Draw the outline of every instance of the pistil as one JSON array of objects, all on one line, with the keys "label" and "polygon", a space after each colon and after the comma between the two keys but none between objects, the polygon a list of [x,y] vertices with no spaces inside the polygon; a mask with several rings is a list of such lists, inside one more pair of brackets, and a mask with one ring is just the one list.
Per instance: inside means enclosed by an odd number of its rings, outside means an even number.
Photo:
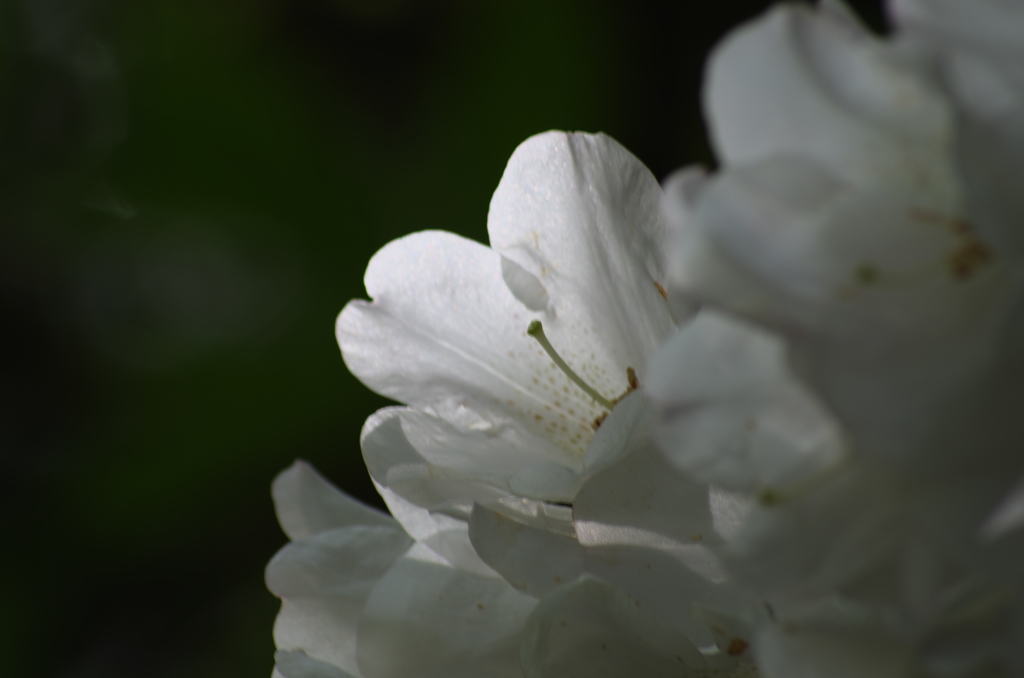
[{"label": "pistil", "polygon": [[614,403],[605,398],[575,373],[559,355],[545,335],[542,324],[539,320],[533,320],[528,327],[527,334],[534,338],[541,346],[559,369],[575,384],[592,398],[596,402],[609,410],[614,409]]}]

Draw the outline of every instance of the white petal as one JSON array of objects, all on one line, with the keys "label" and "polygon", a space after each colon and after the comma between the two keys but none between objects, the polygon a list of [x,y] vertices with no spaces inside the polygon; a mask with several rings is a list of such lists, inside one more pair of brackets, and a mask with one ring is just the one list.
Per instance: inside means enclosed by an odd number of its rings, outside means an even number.
[{"label": "white petal", "polygon": [[[488,432],[459,429],[440,418],[408,408],[384,408],[369,418],[363,428],[361,446],[370,474],[376,481],[423,508],[467,520],[473,502],[489,504],[501,498],[514,495],[546,501],[570,503],[584,478],[577,459],[571,468],[556,462],[565,456],[547,443],[532,438],[500,437]],[[585,469],[588,473],[624,455],[626,436],[644,406],[634,393],[620,402],[602,423],[586,452]]]},{"label": "white petal", "polygon": [[551,462],[542,462],[523,469],[509,480],[509,486],[513,493],[526,498],[562,502],[571,502],[578,488],[578,474],[575,469]]},{"label": "white petal", "polygon": [[907,534],[907,518],[902,501],[903,490],[896,487],[890,477],[854,466],[806,480],[790,488],[780,488],[774,500],[754,503],[746,517],[743,526],[724,552],[729,571],[739,580],[764,592],[789,592],[795,595],[826,595],[842,584],[855,581],[895,556]]},{"label": "white petal", "polygon": [[510,678],[520,675],[518,654],[519,634],[536,601],[519,593],[502,580],[477,576],[419,558],[411,554],[399,560],[375,588],[366,605],[359,627],[359,664],[367,678],[406,678],[410,676],[506,676]]},{"label": "white petal", "polygon": [[883,638],[836,632],[788,629],[782,625],[768,626],[759,636],[755,648],[763,678],[819,678],[825,676],[829,678],[901,678],[920,675],[913,670],[912,647],[908,644]]},{"label": "white petal", "polygon": [[318,661],[309,657],[303,651],[277,651],[275,655],[275,672],[272,678],[355,678],[361,674],[350,673],[330,664]]},{"label": "white petal", "polygon": [[937,42],[941,49],[972,52],[997,67],[1024,89],[1024,77],[1019,68],[1020,59],[1024,56],[1024,46],[1020,38],[1024,29],[1024,5],[1018,2],[999,0],[974,0],[968,3],[955,0],[889,0],[890,9],[896,21],[906,30],[919,31]]},{"label": "white petal", "polygon": [[968,205],[976,226],[994,246],[1020,253],[1024,247],[1024,239],[1018,226],[1020,214],[1024,213],[1024,195],[1019,189],[1019,178],[1024,171],[1024,70],[1020,65],[1024,59],[1024,45],[1020,38],[1024,31],[1024,8],[1018,3],[981,0],[962,2],[943,0],[891,0],[890,4],[895,18],[909,38],[923,40],[938,55],[940,72],[959,113],[957,147],[962,179],[967,189]]},{"label": "white petal", "polygon": [[412,542],[398,527],[357,526],[322,532],[305,540],[287,545],[268,564],[266,575],[268,589],[283,599],[274,630],[276,646],[282,650],[302,650],[312,658],[331,664],[356,675],[356,626],[362,609],[374,586]]},{"label": "white petal", "polygon": [[[439,416],[459,428],[484,431],[501,438],[530,441],[537,449],[546,446],[559,452],[569,466],[581,456],[593,432],[591,422],[603,411],[558,369],[526,330],[535,315],[513,296],[502,278],[500,256],[486,247],[448,232],[419,232],[389,243],[371,259],[364,279],[373,302],[351,301],[338,317],[337,335],[348,369],[377,392]],[[626,387],[625,364],[614,382],[593,378],[584,362],[574,364],[597,387],[615,395]]]},{"label": "white petal", "polygon": [[790,375],[783,346],[777,338],[750,325],[705,309],[658,353],[652,363],[648,392],[660,407],[659,440],[669,459],[692,478],[735,491],[753,491],[775,484],[792,482],[839,460],[844,444],[838,427],[808,392]]},{"label": "white petal", "polygon": [[523,269],[520,265],[502,256],[501,261],[503,279],[511,292],[526,307],[532,311],[544,311],[548,309],[549,294],[537,277]]},{"label": "white petal", "polygon": [[471,545],[466,522],[441,514],[432,513],[406,500],[391,490],[378,484],[377,488],[392,514],[399,522],[408,534],[418,542],[429,547],[453,566],[464,571],[484,576],[499,576],[479,558]]},{"label": "white petal", "polygon": [[648,425],[653,411],[652,406],[644,391],[640,390],[629,394],[616,404],[613,410],[601,424],[586,452],[585,470],[592,473],[618,461],[630,452],[632,441],[640,439],[635,434],[637,429]]},{"label": "white petal", "polygon": [[349,526],[360,525],[394,527],[395,523],[390,517],[358,502],[336,489],[305,462],[296,461],[293,465],[278,475],[272,485],[272,493],[279,522],[288,537],[295,541],[332,529]]},{"label": "white petal", "polygon": [[625,369],[632,366],[643,380],[642,370],[647,358],[673,329],[668,307],[657,286],[666,284],[660,256],[668,235],[658,212],[661,190],[654,176],[632,155],[608,136],[550,132],[527,139],[513,154],[491,202],[487,223],[492,247],[535,277],[551,297],[542,321],[553,344],[569,364],[606,397],[614,398],[625,390]]},{"label": "white petal", "polygon": [[711,637],[707,630],[692,620],[691,611],[695,603],[713,604],[730,607],[748,603],[747,597],[732,585],[714,549],[719,540],[707,486],[688,481],[663,460],[641,426],[636,437],[646,441],[633,443],[631,455],[591,476],[575,499],[573,513],[578,538],[585,550],[587,571],[616,585],[638,600],[649,611],[659,615],[683,629],[697,642],[710,643]]},{"label": "white petal", "polygon": [[954,186],[948,159],[951,141],[950,116],[941,96],[929,90],[915,74],[898,67],[877,42],[834,12],[821,12],[788,4],[735,31],[711,56],[704,102],[718,156],[728,165],[755,163],[777,154],[799,155],[812,159],[843,179],[859,186],[897,182],[920,193],[944,197]]},{"label": "white petal", "polygon": [[[791,359],[802,378],[810,382],[857,439],[860,451],[908,461],[926,453],[932,460],[945,454],[935,449],[956,436],[951,429],[983,413],[974,386],[997,377],[991,370],[1000,331],[1018,284],[1010,269],[991,257],[960,219],[913,203],[913,197],[885,191],[847,191],[821,168],[802,160],[780,158],[725,173],[701,194],[698,219],[706,238],[746,276],[729,286],[712,287],[714,280],[690,282],[710,302],[778,329],[792,341]],[[748,284],[751,293],[723,297]],[[951,430],[933,436],[935,421]]]},{"label": "white petal", "polygon": [[496,570],[515,588],[537,597],[542,597],[558,586],[576,579],[584,570],[584,551],[574,536],[535,527],[493,510],[476,504],[469,523],[469,532],[473,545],[480,557]]},{"label": "white petal", "polygon": [[546,459],[545,451],[557,457],[562,455],[541,441],[538,450],[529,446],[531,440],[503,439],[484,432],[461,430],[438,417],[406,408],[385,408],[372,415],[364,425],[361,441],[363,455],[372,478],[420,507],[468,520],[473,501],[488,501],[511,495],[508,481],[522,470]]},{"label": "white petal", "polygon": [[726,245],[715,242],[714,234],[705,230],[697,214],[701,199],[712,182],[701,172],[686,168],[671,175],[666,179],[662,207],[662,211],[673,230],[666,256],[669,281],[667,288],[668,297],[674,308],[681,305],[685,316],[692,315],[703,302],[717,304],[756,316],[759,309],[774,309],[777,303],[773,295],[752,272],[745,269],[742,261],[735,261]]},{"label": "white petal", "polygon": [[723,675],[710,672],[701,654],[683,634],[645,611],[639,603],[611,586],[593,578],[585,577],[543,599],[531,616],[523,635],[523,667],[526,678],[562,678],[566,676],[586,676],[594,678],[633,676],[676,678]]}]

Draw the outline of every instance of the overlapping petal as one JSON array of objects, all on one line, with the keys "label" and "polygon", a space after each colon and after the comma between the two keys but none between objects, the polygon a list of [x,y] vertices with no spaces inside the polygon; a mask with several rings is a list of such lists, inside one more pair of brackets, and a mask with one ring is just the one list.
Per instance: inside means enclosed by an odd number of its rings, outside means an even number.
[{"label": "overlapping petal", "polygon": [[[739,32],[713,55],[706,95],[713,129],[727,164],[720,174],[695,186],[693,180],[671,180],[665,211],[678,230],[671,288],[760,323],[785,335],[795,372],[812,385],[856,441],[855,452],[908,463],[952,455],[945,442],[976,426],[978,394],[1000,378],[994,365],[1003,343],[1008,314],[1019,296],[1020,282],[1016,267],[998,257],[965,216],[953,156],[953,118],[944,99],[917,70],[895,58],[891,50],[832,13],[784,6]],[[781,83],[773,92],[758,91],[761,82]]]},{"label": "overlapping petal", "polygon": [[913,191],[945,207],[955,201],[957,186],[948,160],[951,149],[951,116],[944,98],[911,70],[904,68],[886,46],[847,19],[832,12],[784,4],[770,11],[767,15],[734,31],[716,50],[709,63],[704,101],[705,111],[717,155],[726,166],[753,164],[779,155],[796,156],[812,161],[838,180],[859,187],[887,184],[895,191]]},{"label": "overlapping petal", "polygon": [[752,677],[758,675],[751,665],[739,663],[731,657],[708,657],[702,654],[684,634],[651,616],[637,600],[594,578],[584,577],[545,599],[534,611],[525,629],[522,656],[524,675],[528,678],[558,678],[577,675],[598,678],[637,675],[652,677]]},{"label": "overlapping petal", "polygon": [[1024,236],[1020,227],[1020,215],[1024,213],[1024,196],[1019,189],[1019,178],[1024,170],[1024,47],[1020,37],[1024,29],[1024,5],[1017,1],[982,0],[963,2],[944,0],[889,0],[891,13],[903,31],[904,40],[923,43],[935,59],[940,81],[953,102],[958,118],[957,156],[960,166],[960,176],[966,187],[968,207],[981,232],[999,249],[1019,256],[1024,248]]},{"label": "overlapping petal", "polygon": [[469,573],[449,566],[421,545],[416,545],[407,555],[400,558],[374,588],[359,623],[358,662],[368,678],[446,677],[519,677],[520,673],[518,657],[519,634],[536,601],[514,590],[502,580]]},{"label": "overlapping petal", "polygon": [[282,524],[318,527],[314,530],[293,532],[299,536],[277,554],[267,567],[267,585],[283,602],[273,633],[279,650],[276,674],[288,678],[386,678],[390,676],[485,676],[520,677],[518,654],[519,634],[536,601],[516,591],[481,561],[469,544],[466,523],[430,513],[383,489],[390,508],[402,523],[355,502],[329,485],[306,465],[298,462],[275,480],[275,499]]}]

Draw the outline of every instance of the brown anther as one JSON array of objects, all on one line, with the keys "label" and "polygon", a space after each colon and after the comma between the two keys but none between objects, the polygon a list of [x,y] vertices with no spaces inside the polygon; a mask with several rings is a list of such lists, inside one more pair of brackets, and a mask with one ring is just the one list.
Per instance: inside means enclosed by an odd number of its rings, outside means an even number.
[{"label": "brown anther", "polygon": [[663,286],[655,280],[654,284],[661,295],[666,301],[668,298],[667,292]]},{"label": "brown anther", "polygon": [[640,386],[638,378],[635,371],[633,367],[627,367],[627,379],[630,391],[637,390]]},{"label": "brown anther", "polygon": [[948,227],[959,242],[957,246],[946,258],[946,264],[950,274],[956,281],[964,281],[970,279],[980,267],[988,263],[992,257],[992,253],[988,246],[976,235],[973,227],[968,221],[962,218],[950,216],[928,210],[918,208],[911,211],[911,216],[919,221]]},{"label": "brown anther", "polygon": [[601,415],[594,419],[592,423],[592,428],[596,431],[598,430],[608,415],[608,412],[603,412]]},{"label": "brown anther", "polygon": [[727,648],[726,653],[731,656],[738,656],[743,654],[749,646],[749,644],[740,638],[732,638]]}]

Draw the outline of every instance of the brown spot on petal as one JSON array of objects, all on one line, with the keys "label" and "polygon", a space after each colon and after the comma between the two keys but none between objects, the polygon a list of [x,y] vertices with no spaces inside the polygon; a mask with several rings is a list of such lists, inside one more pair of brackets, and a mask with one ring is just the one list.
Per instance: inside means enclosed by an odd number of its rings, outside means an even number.
[{"label": "brown spot on petal", "polygon": [[941,213],[922,208],[914,208],[909,212],[912,218],[920,222],[943,226],[947,225],[950,221],[950,217]]},{"label": "brown spot on petal", "polygon": [[991,260],[991,253],[986,244],[971,235],[963,237],[960,245],[947,256],[947,265],[951,276],[958,281],[966,281],[975,274],[977,270]]}]

